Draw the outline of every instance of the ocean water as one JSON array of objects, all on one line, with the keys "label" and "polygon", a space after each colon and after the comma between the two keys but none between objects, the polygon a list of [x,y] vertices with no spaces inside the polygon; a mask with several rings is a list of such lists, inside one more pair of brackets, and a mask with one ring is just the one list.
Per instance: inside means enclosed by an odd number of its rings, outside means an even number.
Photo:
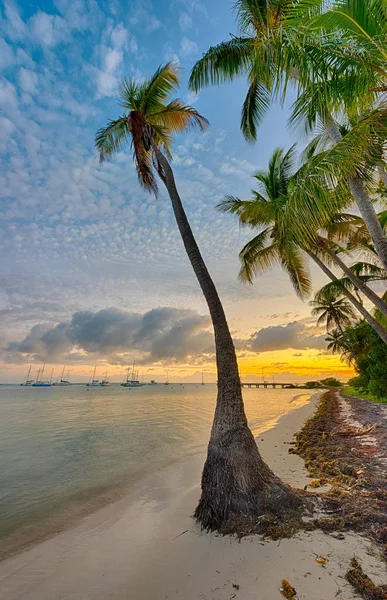
[{"label": "ocean water", "polygon": [[[133,389],[116,386],[88,390],[85,386],[76,385],[68,387],[34,388],[11,386],[0,386],[0,558],[69,525],[77,518],[122,495],[140,477],[164,465],[193,453],[205,450],[209,437],[216,397],[216,385],[173,384],[150,386]],[[245,389],[243,393],[250,426],[255,434],[272,426],[282,415],[305,404],[310,395],[292,390],[265,390]]]}]

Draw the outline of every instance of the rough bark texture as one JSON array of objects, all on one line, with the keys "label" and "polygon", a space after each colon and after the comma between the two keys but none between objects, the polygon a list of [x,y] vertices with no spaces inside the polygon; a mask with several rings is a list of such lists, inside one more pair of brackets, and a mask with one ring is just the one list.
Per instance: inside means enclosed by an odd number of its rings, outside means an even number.
[{"label": "rough bark texture", "polygon": [[[343,290],[343,295],[345,295],[368,323],[375,331],[384,342],[387,345],[387,332],[381,325],[364,307],[360,301],[347,290]],[[321,269],[331,280],[331,281],[338,282],[338,279],[330,270],[313,252],[309,251],[308,254]]]},{"label": "rough bark texture", "polygon": [[202,491],[200,500],[194,516],[201,524],[203,528],[210,530],[219,530],[234,517],[256,518],[267,512],[280,515],[288,509],[299,506],[301,502],[296,494],[276,477],[261,458],[253,436],[248,426],[244,408],[239,374],[235,350],[223,308],[214,284],[201,255],[187,218],[177,190],[172,170],[166,158],[154,144],[153,151],[162,170],[160,176],[169,194],[177,224],[188,256],[208,305],[214,329],[218,380],[217,404],[208,448],[208,452],[202,475]]},{"label": "rough bark texture", "polygon": [[351,271],[347,265],[341,260],[341,258],[328,248],[325,248],[325,250],[332,259],[359,290],[379,309],[381,313],[387,316],[387,304],[371,289]]},{"label": "rough bark texture", "polygon": [[[369,197],[365,186],[362,180],[357,175],[352,175],[347,178],[348,184],[355,202],[360,212],[372,239],[377,253],[386,271],[387,271],[387,240],[377,216],[374,206]],[[328,134],[334,143],[339,143],[342,138],[339,128],[332,118],[326,124],[326,129]]]}]

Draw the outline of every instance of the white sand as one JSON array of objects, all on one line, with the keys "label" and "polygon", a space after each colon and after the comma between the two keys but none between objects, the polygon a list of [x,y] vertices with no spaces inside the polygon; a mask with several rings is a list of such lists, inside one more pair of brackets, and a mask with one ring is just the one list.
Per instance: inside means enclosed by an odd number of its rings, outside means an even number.
[{"label": "white sand", "polygon": [[[204,455],[185,460],[154,475],[123,499],[96,512],[76,527],[7,560],[0,563],[0,600],[7,600],[125,600],[232,600],[280,600],[281,579],[285,578],[296,588],[298,600],[350,600],[357,597],[343,578],[352,556],[356,555],[376,583],[382,583],[385,576],[384,568],[369,542],[352,534],[341,541],[319,532],[300,534],[294,539],[277,542],[262,541],[258,536],[244,539],[240,543],[233,539],[201,533],[190,517],[199,496],[199,482]],[[288,453],[289,442],[315,408],[315,397],[309,404],[283,417],[275,428],[259,436],[259,444],[265,459],[281,478],[293,485],[303,487],[309,480],[301,459]],[[325,567],[315,561],[319,555],[328,559]]]}]

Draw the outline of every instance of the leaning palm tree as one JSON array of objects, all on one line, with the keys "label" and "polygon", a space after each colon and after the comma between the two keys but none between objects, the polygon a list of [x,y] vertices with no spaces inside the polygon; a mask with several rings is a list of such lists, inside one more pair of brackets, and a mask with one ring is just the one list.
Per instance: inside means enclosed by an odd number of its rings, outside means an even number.
[{"label": "leaning palm tree", "polygon": [[260,228],[259,233],[246,244],[240,253],[240,258],[242,265],[239,275],[240,280],[251,283],[255,275],[264,271],[279,263],[288,275],[298,296],[304,298],[309,295],[311,288],[311,281],[305,261],[306,257],[300,246],[292,236],[288,235],[283,219],[288,200],[288,188],[294,168],[295,160],[295,145],[285,153],[283,149],[276,149],[270,159],[267,171],[259,171],[254,176],[259,188],[252,191],[253,200],[241,200],[232,196],[227,196],[218,206],[220,211],[238,215],[240,224],[255,228]]},{"label": "leaning palm tree", "polygon": [[134,159],[140,184],[147,190],[157,195],[157,175],[167,190],[184,246],[208,306],[214,328],[218,379],[217,405],[202,477],[202,494],[194,515],[204,528],[211,530],[232,530],[233,517],[254,519],[268,511],[279,515],[287,508],[301,504],[298,496],[277,478],[263,461],[259,453],[253,436],[248,426],[243,403],[240,380],[235,350],[223,308],[216,289],[199,250],[178,193],[171,165],[171,147],[173,134],[194,127],[205,128],[208,122],[193,108],[176,99],[169,100],[170,93],[178,86],[178,68],[170,63],[159,68],[151,78],[140,84],[132,80],[125,80],[120,87],[121,104],[125,113],[97,132],[96,145],[102,161],[118,151],[125,142],[131,141]]},{"label": "leaning palm tree", "polygon": [[[351,195],[363,217],[383,266],[387,272],[387,240],[378,221],[374,207],[365,184],[373,168],[380,165],[380,145],[387,138],[387,103],[379,110],[371,106],[378,93],[386,91],[385,70],[379,66],[381,61],[387,62],[384,49],[387,39],[387,21],[385,14],[384,0],[370,0],[364,3],[357,0],[340,0],[328,3],[322,0],[237,0],[235,4],[240,34],[209,49],[191,70],[190,87],[196,91],[206,86],[233,80],[241,76],[247,77],[249,88],[242,109],[241,130],[249,141],[256,140],[257,130],[273,99],[279,96],[284,99],[288,84],[296,85],[298,94],[293,113],[293,121],[301,118],[313,127],[320,118],[334,145],[324,156],[324,166],[319,162],[312,164],[313,176],[306,174],[300,187],[307,189],[313,210],[305,212],[315,221],[324,220],[330,195],[325,195],[323,204],[317,203],[315,197],[315,179],[321,178],[320,194],[339,178],[346,192]],[[358,112],[363,111],[368,107],[369,111],[350,135],[343,137],[333,115],[348,111],[353,115],[356,100]],[[347,8],[348,18],[338,17]],[[374,25],[381,14],[380,27]],[[367,62],[364,58],[368,50],[370,58]],[[378,46],[378,51],[371,51],[373,45]],[[376,43],[373,36],[376,31],[378,38]],[[333,13],[325,8],[333,6]],[[363,26],[369,24],[370,32]]]},{"label": "leaning palm tree", "polygon": [[348,300],[347,300],[342,296],[338,296],[331,290],[325,290],[317,293],[313,301],[309,302],[312,307],[313,305],[312,315],[318,317],[317,322],[318,327],[324,324],[328,333],[335,329],[336,329],[343,333],[344,328],[350,326],[356,317],[356,314]]},{"label": "leaning palm tree", "polygon": [[[239,276],[242,281],[252,282],[255,275],[263,272],[276,264],[280,264],[288,274],[298,296],[304,298],[310,291],[311,284],[306,264],[307,257],[311,258],[329,278],[337,291],[346,297],[387,345],[387,331],[369,312],[351,291],[361,289],[374,303],[383,314],[387,314],[387,304],[372,290],[367,286],[362,275],[359,277],[338,258],[335,252],[330,250],[329,240],[325,239],[316,232],[311,232],[307,239],[299,238],[294,228],[287,222],[286,214],[294,185],[292,172],[294,167],[294,147],[286,153],[281,149],[277,149],[270,160],[267,172],[260,172],[255,176],[259,184],[259,191],[253,191],[253,200],[241,200],[232,196],[227,197],[217,206],[221,211],[237,214],[240,224],[261,230],[244,246],[239,255],[242,264]],[[335,232],[336,237],[340,239],[344,232],[348,232],[359,219],[350,215],[335,215],[333,221],[324,224],[329,233]],[[342,281],[332,272],[327,263],[345,267],[349,274],[350,285],[343,285]],[[294,223],[300,220],[296,212],[293,216]]]}]

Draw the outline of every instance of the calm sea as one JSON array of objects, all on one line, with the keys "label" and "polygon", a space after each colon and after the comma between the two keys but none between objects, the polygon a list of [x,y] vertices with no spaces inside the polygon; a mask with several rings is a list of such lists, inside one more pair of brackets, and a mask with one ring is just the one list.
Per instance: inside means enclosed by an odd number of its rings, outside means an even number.
[{"label": "calm sea", "polygon": [[[0,386],[0,557],[63,528],[76,518],[116,498],[143,475],[163,465],[192,453],[204,450],[208,441],[216,397],[216,386],[187,384],[183,386],[172,384],[129,389],[116,386],[88,390],[85,386],[38,388]],[[310,396],[293,390],[255,390],[245,389],[244,396],[249,423],[255,434],[268,428],[282,415],[304,404]]]}]

